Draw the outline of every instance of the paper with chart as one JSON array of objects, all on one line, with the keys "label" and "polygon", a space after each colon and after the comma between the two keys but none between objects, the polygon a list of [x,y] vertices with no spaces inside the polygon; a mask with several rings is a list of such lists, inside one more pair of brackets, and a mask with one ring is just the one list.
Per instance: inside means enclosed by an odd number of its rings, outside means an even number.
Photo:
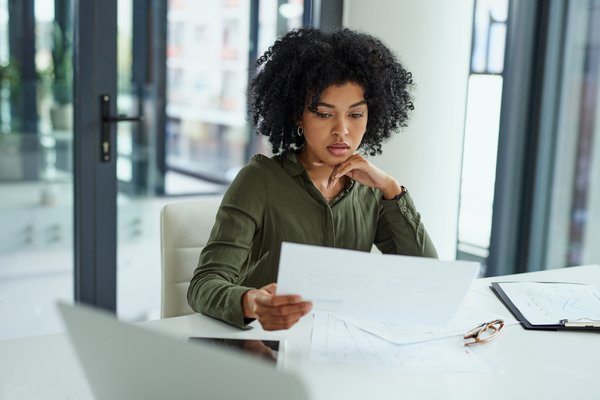
[{"label": "paper with chart", "polygon": [[462,305],[448,324],[444,327],[394,323],[387,321],[375,321],[367,319],[355,319],[340,317],[346,322],[360,329],[368,332],[394,344],[408,344],[428,341],[455,336],[459,336],[479,325],[483,323],[497,319],[503,319],[506,326],[519,323],[513,318],[507,318],[491,313],[483,311],[464,305]]},{"label": "paper with chart", "polygon": [[344,363],[363,363],[363,357],[344,321],[329,314],[319,313],[314,315],[311,343],[311,360],[318,361]]},{"label": "paper with chart", "polygon": [[558,324],[561,319],[577,320],[584,319],[600,321],[600,290],[592,285],[572,283],[540,282],[498,282],[498,284],[514,305],[529,322],[534,325]]},{"label": "paper with chart", "polygon": [[415,372],[491,372],[495,369],[487,360],[476,353],[475,349],[464,347],[461,337],[456,335],[449,338],[410,345],[402,345],[394,344],[366,332],[330,314],[320,313],[314,315],[313,331],[311,346],[311,360],[350,364],[364,364],[374,371]]},{"label": "paper with chart", "polygon": [[442,261],[435,259],[370,253],[341,249],[286,243],[282,243],[278,277],[278,294],[300,294],[303,298],[313,301],[313,311],[331,313],[353,318],[365,318],[369,320],[435,326],[445,326],[451,319],[459,307],[479,267],[478,263],[463,261]]},{"label": "paper with chart", "polygon": [[406,345],[393,344],[370,334],[351,325],[347,325],[369,368],[374,371],[405,372],[494,372],[494,367],[490,362],[476,353],[476,349],[463,346],[464,342],[460,336],[455,336],[443,339],[421,343]]}]

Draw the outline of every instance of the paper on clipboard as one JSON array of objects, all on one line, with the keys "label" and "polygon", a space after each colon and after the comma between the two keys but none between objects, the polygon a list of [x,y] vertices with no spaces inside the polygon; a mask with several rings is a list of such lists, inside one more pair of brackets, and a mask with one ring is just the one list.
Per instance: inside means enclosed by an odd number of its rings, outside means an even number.
[{"label": "paper on clipboard", "polygon": [[287,243],[282,243],[278,279],[278,294],[300,294],[303,298],[313,301],[313,310],[317,312],[326,312],[354,318],[366,318],[377,321],[389,321],[402,323],[444,326],[449,322],[461,304],[472,281],[478,272],[479,264],[474,262],[460,261],[443,261],[428,258],[378,254],[333,248]]},{"label": "paper on clipboard", "polygon": [[600,321],[600,290],[593,285],[574,283],[550,282],[494,282],[492,287],[497,286],[503,293],[502,293],[516,310],[511,309],[512,313],[519,312],[526,321],[521,321],[533,327],[538,326],[545,326],[549,327],[561,325],[560,320],[574,320],[585,319],[595,321]]}]

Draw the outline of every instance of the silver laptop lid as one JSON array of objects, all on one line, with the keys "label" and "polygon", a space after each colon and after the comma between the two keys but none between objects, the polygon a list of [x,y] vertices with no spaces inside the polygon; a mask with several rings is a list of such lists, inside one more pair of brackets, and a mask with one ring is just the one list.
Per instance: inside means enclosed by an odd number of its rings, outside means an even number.
[{"label": "silver laptop lid", "polygon": [[279,371],[270,365],[233,352],[205,345],[185,342],[129,324],[119,322],[110,314],[87,306],[59,303],[58,307],[67,327],[71,342],[78,356],[94,396],[98,399],[259,399],[269,400],[273,399],[302,400],[309,399],[304,385],[295,375]]}]

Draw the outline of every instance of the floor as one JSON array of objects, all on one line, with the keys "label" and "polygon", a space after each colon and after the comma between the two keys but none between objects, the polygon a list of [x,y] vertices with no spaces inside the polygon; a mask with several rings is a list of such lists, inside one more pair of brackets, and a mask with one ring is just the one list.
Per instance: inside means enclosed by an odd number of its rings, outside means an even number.
[{"label": "floor", "polygon": [[[56,301],[73,302],[72,206],[72,188],[68,185],[50,185],[34,184],[0,185],[0,218],[3,228],[0,238],[0,314],[3,322],[0,326],[0,340],[19,337],[60,332],[64,329],[56,308]],[[160,240],[159,217],[162,205],[176,201],[191,200],[194,196],[134,199],[119,198],[119,240],[117,262],[117,314],[121,320],[140,321],[160,318]],[[181,175],[171,174],[167,177],[172,193],[208,192],[213,193],[222,191],[222,187],[197,181]]]}]

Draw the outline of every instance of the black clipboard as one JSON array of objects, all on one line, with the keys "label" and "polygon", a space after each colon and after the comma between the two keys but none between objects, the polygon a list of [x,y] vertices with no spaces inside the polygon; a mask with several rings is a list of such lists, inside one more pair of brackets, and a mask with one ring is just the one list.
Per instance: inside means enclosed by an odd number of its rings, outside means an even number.
[{"label": "black clipboard", "polygon": [[[591,331],[600,332],[600,321],[589,321],[589,325],[567,320],[562,320],[554,324],[533,324],[529,322],[510,299],[499,284],[500,283],[511,283],[509,282],[492,282],[490,288],[513,315],[522,325],[525,329],[534,330],[546,330],[555,331],[560,330]],[[547,282],[550,283],[559,283],[557,282]]]}]

